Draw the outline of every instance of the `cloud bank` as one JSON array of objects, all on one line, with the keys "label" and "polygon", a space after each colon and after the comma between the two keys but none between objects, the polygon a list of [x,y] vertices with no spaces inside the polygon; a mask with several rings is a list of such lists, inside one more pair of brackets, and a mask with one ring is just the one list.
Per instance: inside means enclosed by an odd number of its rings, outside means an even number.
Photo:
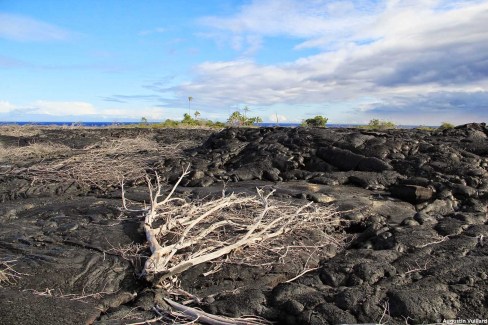
[{"label": "cloud bank", "polygon": [[[488,32],[488,1],[445,1],[427,0],[366,2],[360,1],[300,1],[256,0],[244,6],[235,15],[224,17],[206,17],[199,21],[214,33],[220,33],[226,37],[230,47],[238,48],[243,52],[256,45],[243,41],[236,47],[236,40],[257,39],[265,45],[267,39],[275,37],[289,37],[296,41],[294,51],[313,47],[318,53],[280,64],[260,64],[257,60],[250,58],[221,62],[206,62],[195,67],[195,77],[187,83],[174,87],[155,87],[161,92],[173,93],[180,97],[190,94],[203,105],[216,108],[242,103],[263,107],[282,105],[326,105],[334,115],[334,106],[341,102],[353,103],[346,107],[339,105],[343,113],[371,118],[403,119],[406,123],[438,123],[449,119],[459,123],[488,118]],[[423,116],[426,121],[414,120]],[[298,116],[300,112],[289,112]]]},{"label": "cloud bank", "polygon": [[160,120],[164,110],[158,107],[143,107],[136,110],[131,108],[116,107],[100,109],[88,102],[78,101],[53,101],[39,100],[22,105],[16,105],[7,101],[0,100],[0,121],[38,121],[42,122],[47,121],[73,122],[82,121],[139,121],[143,116],[152,121]]}]

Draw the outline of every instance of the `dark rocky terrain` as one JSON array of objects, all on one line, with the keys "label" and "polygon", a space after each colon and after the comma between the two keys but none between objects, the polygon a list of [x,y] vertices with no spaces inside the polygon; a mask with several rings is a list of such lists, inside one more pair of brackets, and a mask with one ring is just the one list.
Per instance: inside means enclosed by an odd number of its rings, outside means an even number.
[{"label": "dark rocky terrain", "polygon": [[[94,148],[114,139],[148,137],[162,146],[185,142],[184,149],[177,154],[154,155],[158,151],[141,149],[130,153],[144,160],[146,171],[157,171],[168,184],[175,183],[185,166],[190,162],[192,171],[179,188],[179,194],[197,198],[220,193],[224,185],[229,192],[253,192],[255,187],[267,186],[276,189],[276,196],[284,200],[313,201],[319,204],[336,206],[345,222],[340,234],[347,237],[345,247],[337,250],[324,249],[319,267],[291,282],[284,282],[300,272],[300,266],[293,263],[261,268],[235,264],[225,265],[221,271],[203,276],[213,265],[203,264],[187,271],[181,276],[182,288],[203,299],[199,307],[211,313],[236,317],[252,314],[282,324],[390,323],[394,324],[439,322],[445,319],[488,319],[488,218],[488,129],[485,124],[469,124],[446,130],[402,130],[372,131],[353,129],[283,128],[226,129],[220,132],[203,130],[97,129],[41,129],[31,134],[0,133],[0,144],[4,157],[0,157],[0,258],[11,263],[19,277],[3,283],[0,289],[0,324],[84,324],[88,323],[123,324],[152,319],[155,315],[150,309],[156,304],[163,305],[164,290],[155,288],[135,275],[136,266],[130,256],[122,256],[118,248],[143,244],[145,239],[140,220],[120,212],[121,193],[119,184],[97,183],[89,187],[35,166],[59,163],[59,157],[74,157],[83,148]],[[64,144],[68,149],[16,160],[8,152],[33,143]],[[127,187],[127,197],[140,202],[149,199],[141,181],[135,175]],[[110,156],[115,161],[123,154]]]}]

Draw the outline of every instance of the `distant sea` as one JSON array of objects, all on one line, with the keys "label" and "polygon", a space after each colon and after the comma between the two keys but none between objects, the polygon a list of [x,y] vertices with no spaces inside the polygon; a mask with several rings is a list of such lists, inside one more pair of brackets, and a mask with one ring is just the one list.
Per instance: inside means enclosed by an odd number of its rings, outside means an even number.
[{"label": "distant sea", "polygon": [[[257,123],[256,126],[265,127],[276,127],[274,126],[283,127],[297,127],[301,125],[300,123],[278,123],[274,122],[276,123]],[[355,127],[360,125],[346,124],[327,124],[327,127],[334,128],[342,128]]]},{"label": "distant sea", "polygon": [[98,127],[117,126],[130,125],[136,125],[141,122],[83,122],[1,122],[0,120],[0,125],[28,125],[51,126],[75,126]]},{"label": "distant sea", "polygon": [[[141,123],[139,122],[75,122],[77,123],[71,122],[1,122],[0,120],[0,125],[29,125],[52,126],[67,126],[65,127],[74,126],[99,127],[115,126],[136,125]],[[263,127],[296,127],[300,126],[300,123],[257,123],[256,126]],[[362,125],[356,124],[327,124],[327,127],[332,128],[351,128],[360,126]],[[397,127],[406,129],[418,127],[418,125],[398,125]]]}]

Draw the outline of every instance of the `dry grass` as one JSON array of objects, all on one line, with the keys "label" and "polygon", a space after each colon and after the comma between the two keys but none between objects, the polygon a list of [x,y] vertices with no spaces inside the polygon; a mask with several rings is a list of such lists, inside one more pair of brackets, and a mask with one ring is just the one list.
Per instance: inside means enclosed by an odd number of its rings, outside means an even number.
[{"label": "dry grass", "polygon": [[[35,137],[40,135],[44,130],[63,129],[75,130],[84,129],[89,129],[91,128],[96,129],[101,127],[84,126],[75,122],[70,124],[62,125],[51,124],[53,125],[42,125],[32,124],[18,125],[14,124],[8,125],[0,125],[0,135],[6,136],[17,137]],[[107,126],[107,128],[119,128],[122,126],[114,124],[114,126]]]},{"label": "dry grass", "polygon": [[16,282],[23,274],[14,270],[13,265],[16,261],[17,260],[0,260],[0,288],[4,285],[12,284]]},{"label": "dry grass", "polygon": [[0,135],[6,136],[21,137],[31,137],[38,136],[40,133],[40,126],[36,125],[2,125],[4,126],[0,126]]},{"label": "dry grass", "polygon": [[179,145],[162,145],[148,136],[139,136],[135,138],[124,138],[104,142],[82,149],[72,149],[63,145],[46,143],[42,144],[33,144],[25,147],[7,148],[0,149],[0,162],[15,162],[31,160],[30,167],[14,167],[2,174],[20,176],[30,180],[34,183],[57,182],[75,183],[79,186],[85,188],[98,188],[103,189],[120,184],[123,180],[136,183],[144,180],[150,165],[164,157],[179,157],[183,146]]},{"label": "dry grass", "polygon": [[71,148],[62,144],[57,144],[49,142],[47,143],[34,143],[27,146],[13,147],[6,147],[0,146],[0,162],[7,163],[13,163],[17,161],[23,161],[31,159],[38,160],[42,160],[54,157],[60,154],[65,154],[70,152]]},{"label": "dry grass", "polygon": [[145,253],[148,248],[147,244],[132,243],[127,245],[122,246],[120,245],[116,247],[110,244],[111,248],[106,250],[104,253],[120,256],[122,258],[130,262],[133,266],[137,273],[142,270],[143,262],[145,258]]}]

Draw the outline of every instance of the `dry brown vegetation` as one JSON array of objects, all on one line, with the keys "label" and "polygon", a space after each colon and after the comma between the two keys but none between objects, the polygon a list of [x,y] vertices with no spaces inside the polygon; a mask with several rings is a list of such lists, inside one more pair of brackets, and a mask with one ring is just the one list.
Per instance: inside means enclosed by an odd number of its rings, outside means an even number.
[{"label": "dry brown vegetation", "polygon": [[20,161],[24,161],[29,159],[33,159],[41,161],[57,155],[70,152],[71,148],[62,144],[57,144],[49,142],[45,143],[34,143],[27,146],[9,147],[0,147],[0,163],[12,163]]},{"label": "dry brown vegetation", "polygon": [[135,138],[124,138],[103,142],[81,149],[73,149],[61,144],[45,143],[34,143],[29,146],[0,148],[0,162],[9,163],[24,161],[30,161],[30,167],[13,166],[2,173],[6,175],[19,175],[33,182],[56,182],[63,181],[67,183],[76,183],[79,187],[89,188],[93,187],[102,189],[119,184],[123,180],[136,183],[144,180],[151,163],[158,161],[165,157],[178,157],[185,144],[171,145],[161,145],[155,140],[148,136],[139,136]]},{"label": "dry brown vegetation", "polygon": [[21,137],[33,137],[39,135],[41,130],[41,127],[37,125],[2,125],[4,126],[0,126],[0,135],[6,136]]}]

